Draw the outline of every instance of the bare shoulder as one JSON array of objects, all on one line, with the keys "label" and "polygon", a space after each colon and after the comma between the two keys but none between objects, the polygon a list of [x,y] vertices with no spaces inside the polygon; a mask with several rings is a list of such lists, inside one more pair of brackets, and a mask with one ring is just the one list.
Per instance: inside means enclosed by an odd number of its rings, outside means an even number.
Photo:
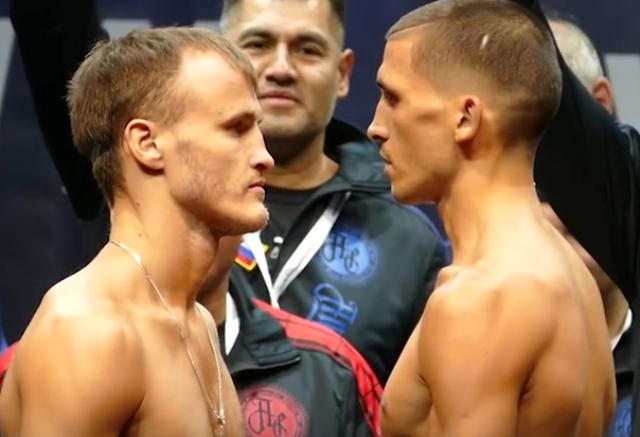
[{"label": "bare shoulder", "polygon": [[[46,292],[21,341],[22,344],[37,341],[44,336],[52,336],[63,331],[68,335],[54,339],[63,344],[68,340],[90,340],[93,335],[99,334],[104,328],[104,333],[115,336],[126,333],[133,334],[133,323],[127,314],[128,307],[119,303],[117,298],[109,293],[111,286],[92,269],[86,268],[56,284]],[[130,335],[132,340],[135,336]]]},{"label": "bare shoulder", "polygon": [[129,355],[137,356],[142,353],[141,342],[133,319],[125,307],[106,297],[99,283],[93,282],[90,275],[76,274],[55,285],[46,292],[40,305],[20,342],[19,355],[24,356],[31,352],[38,354],[41,346],[46,351],[59,351],[64,359],[82,359],[86,356],[92,356],[98,361],[93,353],[100,352],[106,354],[114,353],[123,358]]},{"label": "bare shoulder", "polygon": [[112,415],[110,424],[121,418],[128,418],[141,402],[144,394],[143,380],[144,358],[141,338],[129,315],[119,312],[118,307],[101,298],[92,298],[86,275],[77,275],[58,284],[48,291],[19,344],[16,354],[11,377],[16,380],[24,410],[51,411],[62,415],[81,410],[87,413],[87,417],[96,420],[90,412],[94,412],[100,417]]},{"label": "bare shoulder", "polygon": [[[539,298],[540,287],[547,287],[533,275],[483,269],[470,268],[460,271],[439,285],[428,300],[420,329],[418,348],[419,373],[429,388],[439,422],[460,425],[474,422],[469,418],[474,414],[500,417],[496,423],[513,425],[514,407],[531,374],[553,342],[556,327],[548,293],[542,292],[543,298]],[[470,430],[456,430],[446,435],[469,435]],[[515,431],[507,431],[512,436]]]},{"label": "bare shoulder", "polygon": [[427,302],[423,328],[425,332],[441,333],[445,331],[448,335],[432,335],[443,342],[452,340],[449,336],[459,337],[470,342],[477,341],[484,342],[492,340],[504,342],[502,348],[512,341],[517,343],[524,341],[541,345],[550,340],[554,330],[556,313],[554,306],[556,299],[554,287],[547,281],[530,272],[508,271],[494,271],[482,268],[463,270],[437,288]]}]

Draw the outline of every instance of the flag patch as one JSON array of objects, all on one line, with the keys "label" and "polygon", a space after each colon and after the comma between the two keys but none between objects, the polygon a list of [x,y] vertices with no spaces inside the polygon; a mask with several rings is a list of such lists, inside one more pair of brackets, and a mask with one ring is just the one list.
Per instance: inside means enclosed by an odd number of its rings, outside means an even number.
[{"label": "flag patch", "polygon": [[[243,242],[239,248],[239,249],[235,258],[235,262],[246,270],[251,271],[256,267],[257,263],[256,259],[254,255],[250,249]],[[265,244],[263,244],[264,251],[267,251],[269,246]]]}]

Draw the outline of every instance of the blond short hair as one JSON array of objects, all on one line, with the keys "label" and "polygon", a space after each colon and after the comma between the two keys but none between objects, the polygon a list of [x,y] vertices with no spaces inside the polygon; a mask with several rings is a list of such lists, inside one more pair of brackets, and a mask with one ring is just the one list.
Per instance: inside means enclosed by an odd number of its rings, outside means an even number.
[{"label": "blond short hair", "polygon": [[132,118],[144,118],[168,124],[175,123],[185,111],[182,93],[177,92],[175,84],[184,52],[189,49],[205,52],[214,50],[247,78],[247,85],[256,89],[256,79],[252,66],[243,53],[220,35],[206,29],[190,27],[167,27],[135,30],[120,38],[99,42],[95,45],[73,76],[68,86],[67,100],[74,143],[78,150],[90,158],[94,176],[109,205],[113,204],[115,192],[123,188],[122,172],[118,146],[122,138],[123,129]]}]

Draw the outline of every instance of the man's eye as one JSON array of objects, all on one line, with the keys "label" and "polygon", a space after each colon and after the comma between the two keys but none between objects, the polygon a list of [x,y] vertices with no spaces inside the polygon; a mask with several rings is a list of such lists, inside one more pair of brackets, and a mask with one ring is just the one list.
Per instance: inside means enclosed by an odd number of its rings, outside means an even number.
[{"label": "man's eye", "polygon": [[254,124],[254,120],[247,118],[234,123],[230,126],[230,130],[237,136],[241,136],[250,131]]},{"label": "man's eye", "polygon": [[302,54],[309,56],[320,56],[322,55],[322,51],[318,48],[314,46],[303,46],[299,49]]},{"label": "man's eye", "polygon": [[263,49],[266,47],[266,43],[263,41],[259,41],[255,40],[253,41],[248,41],[242,44],[240,48],[251,50],[258,50]]},{"label": "man's eye", "polygon": [[398,104],[398,97],[394,94],[384,91],[383,90],[382,95],[384,100],[388,105],[392,107]]},{"label": "man's eye", "polygon": [[237,135],[240,136],[244,134],[248,129],[247,124],[245,123],[237,123],[232,126],[232,128],[233,132]]}]

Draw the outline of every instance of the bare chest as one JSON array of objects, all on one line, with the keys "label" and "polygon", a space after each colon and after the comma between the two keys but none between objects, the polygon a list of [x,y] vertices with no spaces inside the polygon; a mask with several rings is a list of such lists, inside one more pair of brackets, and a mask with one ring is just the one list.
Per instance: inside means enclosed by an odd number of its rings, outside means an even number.
[{"label": "bare chest", "polygon": [[[218,371],[223,369],[222,357],[217,356],[218,364],[206,337],[200,338],[194,335],[188,352],[182,339],[174,333],[158,330],[145,334],[145,398],[131,425],[130,430],[124,435],[139,436],[168,436],[185,435],[199,437],[222,435],[216,420],[219,404],[232,403],[235,394],[229,382],[218,376]],[[232,434],[227,429],[224,435],[243,435]]]}]

